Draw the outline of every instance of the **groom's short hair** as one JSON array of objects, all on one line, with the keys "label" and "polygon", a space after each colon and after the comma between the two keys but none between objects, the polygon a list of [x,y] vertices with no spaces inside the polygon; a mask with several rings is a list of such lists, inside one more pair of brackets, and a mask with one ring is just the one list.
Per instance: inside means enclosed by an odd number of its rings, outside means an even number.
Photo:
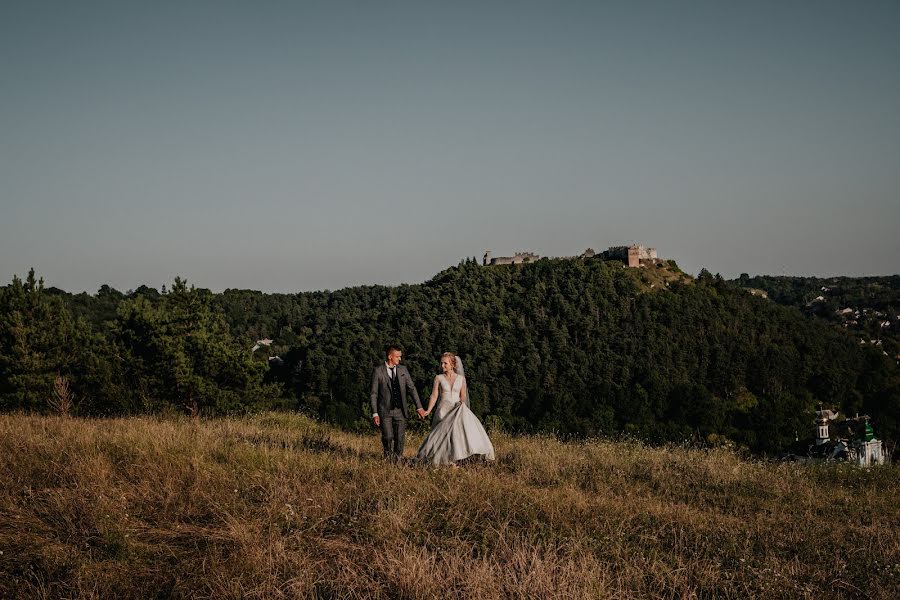
[{"label": "groom's short hair", "polygon": [[399,345],[393,344],[386,346],[385,353],[385,357],[389,357],[392,352],[394,351],[398,351],[402,352],[402,348]]}]

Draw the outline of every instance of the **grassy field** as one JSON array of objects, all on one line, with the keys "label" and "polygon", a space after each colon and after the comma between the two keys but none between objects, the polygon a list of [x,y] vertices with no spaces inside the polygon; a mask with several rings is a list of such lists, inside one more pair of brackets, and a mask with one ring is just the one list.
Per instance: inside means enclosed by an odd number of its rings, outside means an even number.
[{"label": "grassy field", "polygon": [[[203,421],[144,419],[86,420],[0,414],[0,597],[378,598],[788,598],[900,598],[900,468],[894,466],[863,471],[839,465],[817,466],[752,462],[725,450],[653,449],[634,443],[561,443],[552,439],[494,436],[497,462],[439,469],[385,463],[376,432],[364,437],[340,432],[296,415],[266,414],[250,418]],[[411,435],[406,453],[412,456],[421,438]]]}]

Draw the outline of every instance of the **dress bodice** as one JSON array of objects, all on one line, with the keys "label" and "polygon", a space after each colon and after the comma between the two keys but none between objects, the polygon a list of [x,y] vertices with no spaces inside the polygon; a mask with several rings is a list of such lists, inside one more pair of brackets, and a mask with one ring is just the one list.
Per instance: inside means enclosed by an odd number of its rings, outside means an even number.
[{"label": "dress bodice", "polygon": [[441,389],[441,401],[450,404],[455,404],[460,402],[460,396],[462,385],[464,378],[462,375],[458,375],[454,380],[452,386],[445,375],[440,375]]}]

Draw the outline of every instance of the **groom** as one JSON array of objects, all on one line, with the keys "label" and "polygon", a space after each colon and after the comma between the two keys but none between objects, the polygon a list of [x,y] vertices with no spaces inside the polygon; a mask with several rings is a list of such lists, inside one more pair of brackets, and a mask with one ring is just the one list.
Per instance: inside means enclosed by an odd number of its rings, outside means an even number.
[{"label": "groom", "polygon": [[385,362],[376,366],[372,375],[370,400],[373,414],[373,421],[376,427],[380,427],[384,456],[398,458],[402,456],[404,447],[407,412],[407,394],[411,394],[415,402],[418,416],[423,419],[425,413],[414,384],[406,367],[400,365],[403,350],[398,346],[392,345],[387,348]]}]

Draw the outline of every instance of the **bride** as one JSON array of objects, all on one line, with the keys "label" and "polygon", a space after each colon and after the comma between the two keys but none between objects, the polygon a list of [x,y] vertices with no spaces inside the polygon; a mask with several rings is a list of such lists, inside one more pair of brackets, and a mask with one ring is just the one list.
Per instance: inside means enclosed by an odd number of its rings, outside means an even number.
[{"label": "bride", "polygon": [[440,401],[434,414],[431,430],[419,449],[417,456],[423,462],[436,465],[452,464],[474,455],[480,455],[489,460],[494,460],[494,449],[481,423],[468,406],[468,394],[462,361],[452,353],[446,351],[441,358],[441,368],[443,373],[435,377],[433,388],[425,415],[431,414],[440,393]]}]

